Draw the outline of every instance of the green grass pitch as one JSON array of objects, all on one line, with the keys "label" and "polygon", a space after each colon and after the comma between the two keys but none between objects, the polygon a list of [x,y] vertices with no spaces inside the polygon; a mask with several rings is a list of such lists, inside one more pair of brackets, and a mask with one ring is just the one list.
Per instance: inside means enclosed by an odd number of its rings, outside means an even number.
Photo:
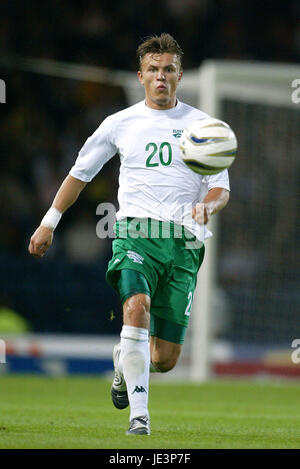
[{"label": "green grass pitch", "polygon": [[9,376],[1,375],[0,380],[0,448],[54,448],[79,448],[136,449],[249,448],[300,448],[300,383],[288,382],[215,381],[199,385],[193,384],[165,383],[151,382],[149,399],[152,435],[148,436],[126,436],[129,413],[128,409],[119,411],[113,407],[110,398],[110,381],[95,377],[74,377],[54,378],[34,376]]}]

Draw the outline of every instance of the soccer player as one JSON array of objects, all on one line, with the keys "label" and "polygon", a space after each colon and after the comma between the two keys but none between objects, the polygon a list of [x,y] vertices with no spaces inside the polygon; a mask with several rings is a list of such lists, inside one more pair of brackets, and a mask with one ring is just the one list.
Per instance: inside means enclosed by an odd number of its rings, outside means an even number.
[{"label": "soccer player", "polygon": [[[167,372],[175,366],[180,355],[188,323],[197,275],[204,256],[204,246],[203,239],[211,235],[206,226],[211,216],[224,208],[229,199],[229,182],[227,170],[213,176],[202,176],[191,171],[182,161],[179,151],[179,138],[183,130],[193,121],[207,117],[205,113],[179,101],[176,96],[176,90],[182,77],[182,51],[176,40],[167,33],[158,36],[150,37],[139,46],[137,53],[139,64],[138,79],[145,90],[145,100],[106,118],[83,146],[74,165],[58,191],[51,207],[30,240],[29,251],[32,255],[42,257],[52,242],[53,233],[63,213],[74,203],[85,186],[115,154],[119,154],[121,163],[118,195],[119,207],[115,229],[117,237],[113,242],[113,256],[109,263],[106,277],[108,282],[118,291],[123,305],[123,324],[120,343],[114,347],[113,356],[115,374],[111,389],[111,395],[114,405],[120,409],[130,406],[130,425],[127,434],[150,435],[150,423],[148,407],[149,371]],[[196,244],[189,244],[193,235]]]}]

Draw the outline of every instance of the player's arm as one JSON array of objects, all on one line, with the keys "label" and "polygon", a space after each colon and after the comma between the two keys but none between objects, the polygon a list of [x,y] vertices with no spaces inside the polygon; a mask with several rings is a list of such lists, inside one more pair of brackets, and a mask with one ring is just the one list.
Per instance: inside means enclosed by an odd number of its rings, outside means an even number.
[{"label": "player's arm", "polygon": [[195,207],[193,207],[192,212],[192,216],[195,221],[201,225],[203,224],[207,224],[212,215],[222,210],[227,204],[229,200],[229,190],[222,188],[216,187],[209,190],[207,194],[201,203],[197,203]]},{"label": "player's arm", "polygon": [[43,219],[40,225],[31,237],[29,247],[28,246],[29,253],[36,257],[42,257],[52,243],[53,237],[53,233],[62,215],[77,199],[81,192],[87,184],[86,182],[79,180],[70,175],[68,175],[60,187],[55,197],[51,207]]}]

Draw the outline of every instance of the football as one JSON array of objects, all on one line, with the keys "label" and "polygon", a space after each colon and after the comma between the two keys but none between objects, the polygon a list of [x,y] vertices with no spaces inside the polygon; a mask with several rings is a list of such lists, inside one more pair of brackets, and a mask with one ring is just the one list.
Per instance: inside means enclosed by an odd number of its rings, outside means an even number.
[{"label": "football", "polygon": [[209,117],[195,121],[184,130],[180,139],[180,150],[181,156],[185,164],[192,170],[202,175],[211,175],[216,174],[230,167],[235,160],[237,148],[237,140],[235,134],[228,124],[218,119]]}]

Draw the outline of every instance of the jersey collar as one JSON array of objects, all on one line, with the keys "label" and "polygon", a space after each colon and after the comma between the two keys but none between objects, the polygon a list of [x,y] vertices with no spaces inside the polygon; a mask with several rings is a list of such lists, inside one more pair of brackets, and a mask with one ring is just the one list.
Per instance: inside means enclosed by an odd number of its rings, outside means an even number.
[{"label": "jersey collar", "polygon": [[142,102],[144,107],[145,112],[149,115],[157,116],[161,116],[165,115],[169,117],[172,116],[176,115],[180,110],[181,106],[182,108],[182,104],[177,98],[176,106],[175,106],[172,108],[165,110],[158,110],[151,108],[147,106],[145,100]]}]

